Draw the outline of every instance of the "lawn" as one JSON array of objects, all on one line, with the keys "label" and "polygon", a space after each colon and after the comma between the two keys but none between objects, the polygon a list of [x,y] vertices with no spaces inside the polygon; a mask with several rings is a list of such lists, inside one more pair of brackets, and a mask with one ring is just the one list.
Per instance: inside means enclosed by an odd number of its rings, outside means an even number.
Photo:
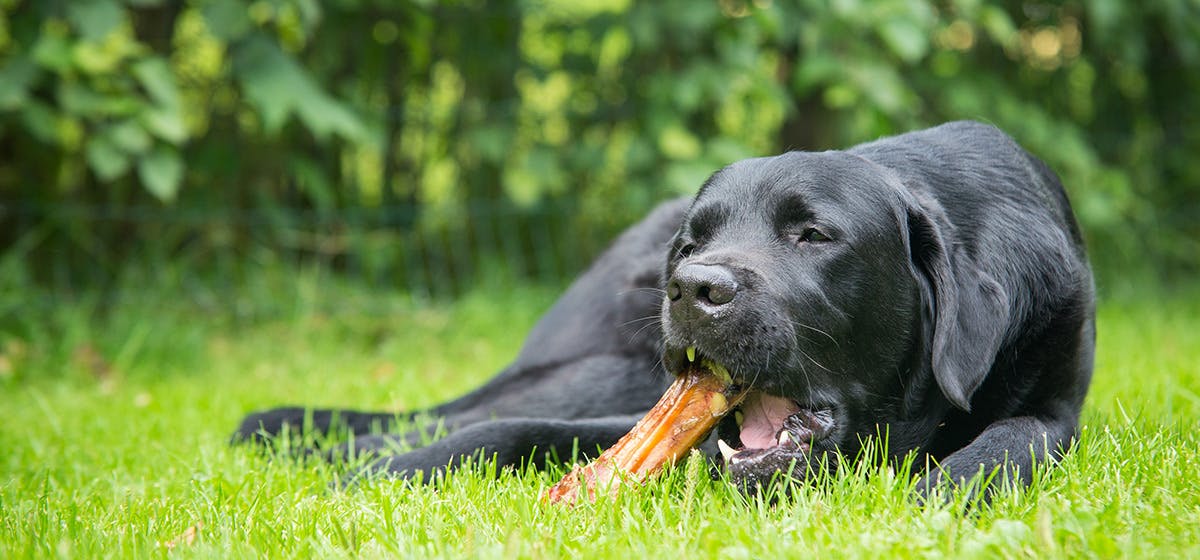
[{"label": "lawn", "polygon": [[543,505],[538,494],[562,473],[502,472],[499,477],[486,465],[426,487],[379,479],[344,493],[326,489],[336,473],[330,467],[268,458],[225,441],[244,412],[280,404],[402,409],[425,406],[456,395],[481,382],[515,354],[524,332],[552,300],[554,291],[534,288],[474,293],[452,303],[420,302],[308,272],[226,292],[174,286],[58,300],[21,293],[0,295],[0,310],[10,314],[0,335],[0,557],[387,557],[766,558],[789,557],[1200,557],[1200,302],[1191,293],[1107,302],[1100,309],[1097,367],[1078,447],[1058,468],[1041,475],[1029,491],[1002,495],[992,506],[966,515],[953,508],[916,506],[904,496],[909,477],[885,468],[863,467],[773,505],[743,499],[723,483],[709,480],[699,461],[690,461],[638,492],[573,509]]}]

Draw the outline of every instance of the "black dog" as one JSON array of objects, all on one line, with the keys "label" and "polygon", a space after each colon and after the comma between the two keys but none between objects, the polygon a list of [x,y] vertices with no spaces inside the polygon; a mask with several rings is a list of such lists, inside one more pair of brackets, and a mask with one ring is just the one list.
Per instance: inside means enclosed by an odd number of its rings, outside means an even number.
[{"label": "black dog", "polygon": [[[795,153],[738,162],[714,174],[693,199],[667,202],[621,236],[567,291],[532,331],[516,361],[479,390],[419,414],[398,417],[417,422],[414,432],[394,435],[362,435],[337,453],[375,452],[403,441],[414,446],[438,424],[449,434],[429,445],[375,460],[368,468],[405,477],[436,474],[476,456],[494,457],[503,466],[608,447],[630,429],[689,360],[706,359],[723,365],[753,392],[716,430],[732,479],[750,489],[783,471],[796,480],[808,477],[837,454],[851,458],[873,437],[884,436],[892,457],[920,451],[935,465],[918,489],[995,472],[1027,484],[1035,463],[1063,453],[1072,442],[1092,371],[1094,343],[1093,284],[1081,237],[1062,186],[1053,172],[994,127],[958,122],[861,145],[843,152]],[[305,409],[285,408],[247,416],[234,438],[262,440],[303,422]],[[309,429],[326,430],[336,421],[358,435],[393,423],[395,414],[312,410]]]}]

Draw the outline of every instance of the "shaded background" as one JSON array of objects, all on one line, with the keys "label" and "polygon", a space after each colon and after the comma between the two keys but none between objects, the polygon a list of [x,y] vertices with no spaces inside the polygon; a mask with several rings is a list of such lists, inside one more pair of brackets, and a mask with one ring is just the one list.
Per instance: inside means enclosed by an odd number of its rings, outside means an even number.
[{"label": "shaded background", "polygon": [[961,1],[484,1],[226,0],[175,2],[152,0],[0,1],[0,292],[0,313],[9,318],[77,297],[113,302],[152,288],[184,294],[240,287],[258,277],[312,270],[423,298],[453,297],[480,286],[565,282],[620,230],[665,197],[693,192],[709,173],[733,160],[791,149],[827,150],[954,119],[969,118],[995,123],[1049,163],[1063,178],[1087,235],[1104,295],[1121,287],[1189,283],[1200,263],[1200,8],[1189,0],[1032,2]]}]

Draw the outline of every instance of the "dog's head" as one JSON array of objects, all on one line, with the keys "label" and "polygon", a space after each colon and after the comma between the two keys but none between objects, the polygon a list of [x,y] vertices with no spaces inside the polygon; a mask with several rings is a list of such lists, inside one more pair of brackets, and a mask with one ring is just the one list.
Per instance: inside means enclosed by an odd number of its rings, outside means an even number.
[{"label": "dog's head", "polygon": [[725,366],[737,381],[753,389],[737,417],[737,427],[726,421],[720,429],[726,453],[745,470],[776,471],[812,444],[844,445],[857,428],[887,421],[879,411],[897,409],[899,400],[925,399],[940,392],[947,401],[967,410],[999,343],[1002,320],[997,287],[982,275],[954,268],[937,211],[917,201],[893,172],[847,152],[795,153],[738,162],[714,174],[699,192],[674,239],[666,270],[667,286],[662,309],[667,369],[679,372],[687,361],[706,359]]}]

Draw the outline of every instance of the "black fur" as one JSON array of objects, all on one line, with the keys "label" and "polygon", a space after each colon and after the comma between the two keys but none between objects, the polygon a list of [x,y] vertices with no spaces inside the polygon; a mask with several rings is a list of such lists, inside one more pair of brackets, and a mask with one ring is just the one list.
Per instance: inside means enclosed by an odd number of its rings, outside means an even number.
[{"label": "black fur", "polygon": [[[789,154],[738,162],[714,174],[693,200],[669,201],[624,234],[576,281],[535,327],[514,363],[479,390],[411,417],[419,424],[413,433],[360,437],[338,453],[380,452],[400,440],[417,445],[438,422],[449,434],[431,445],[377,459],[368,469],[406,477],[440,472],[478,454],[495,457],[501,466],[543,460],[547,451],[563,457],[612,445],[658,399],[690,345],[757,390],[795,400],[804,409],[831,411],[834,424],[827,435],[801,450],[731,466],[731,475],[750,488],[789,468],[801,480],[836,456],[854,457],[867,439],[884,433],[894,458],[916,450],[932,460],[918,491],[996,471],[1027,484],[1034,464],[1064,452],[1072,442],[1091,374],[1094,342],[1093,283],[1082,240],[1066,196],[1055,174],[994,127],[970,122],[956,122],[839,151]],[[266,440],[303,419],[304,410],[290,408],[249,415],[234,438]],[[344,426],[357,434],[392,425],[395,415],[339,411]],[[335,413],[315,410],[310,428],[328,429]]]}]

